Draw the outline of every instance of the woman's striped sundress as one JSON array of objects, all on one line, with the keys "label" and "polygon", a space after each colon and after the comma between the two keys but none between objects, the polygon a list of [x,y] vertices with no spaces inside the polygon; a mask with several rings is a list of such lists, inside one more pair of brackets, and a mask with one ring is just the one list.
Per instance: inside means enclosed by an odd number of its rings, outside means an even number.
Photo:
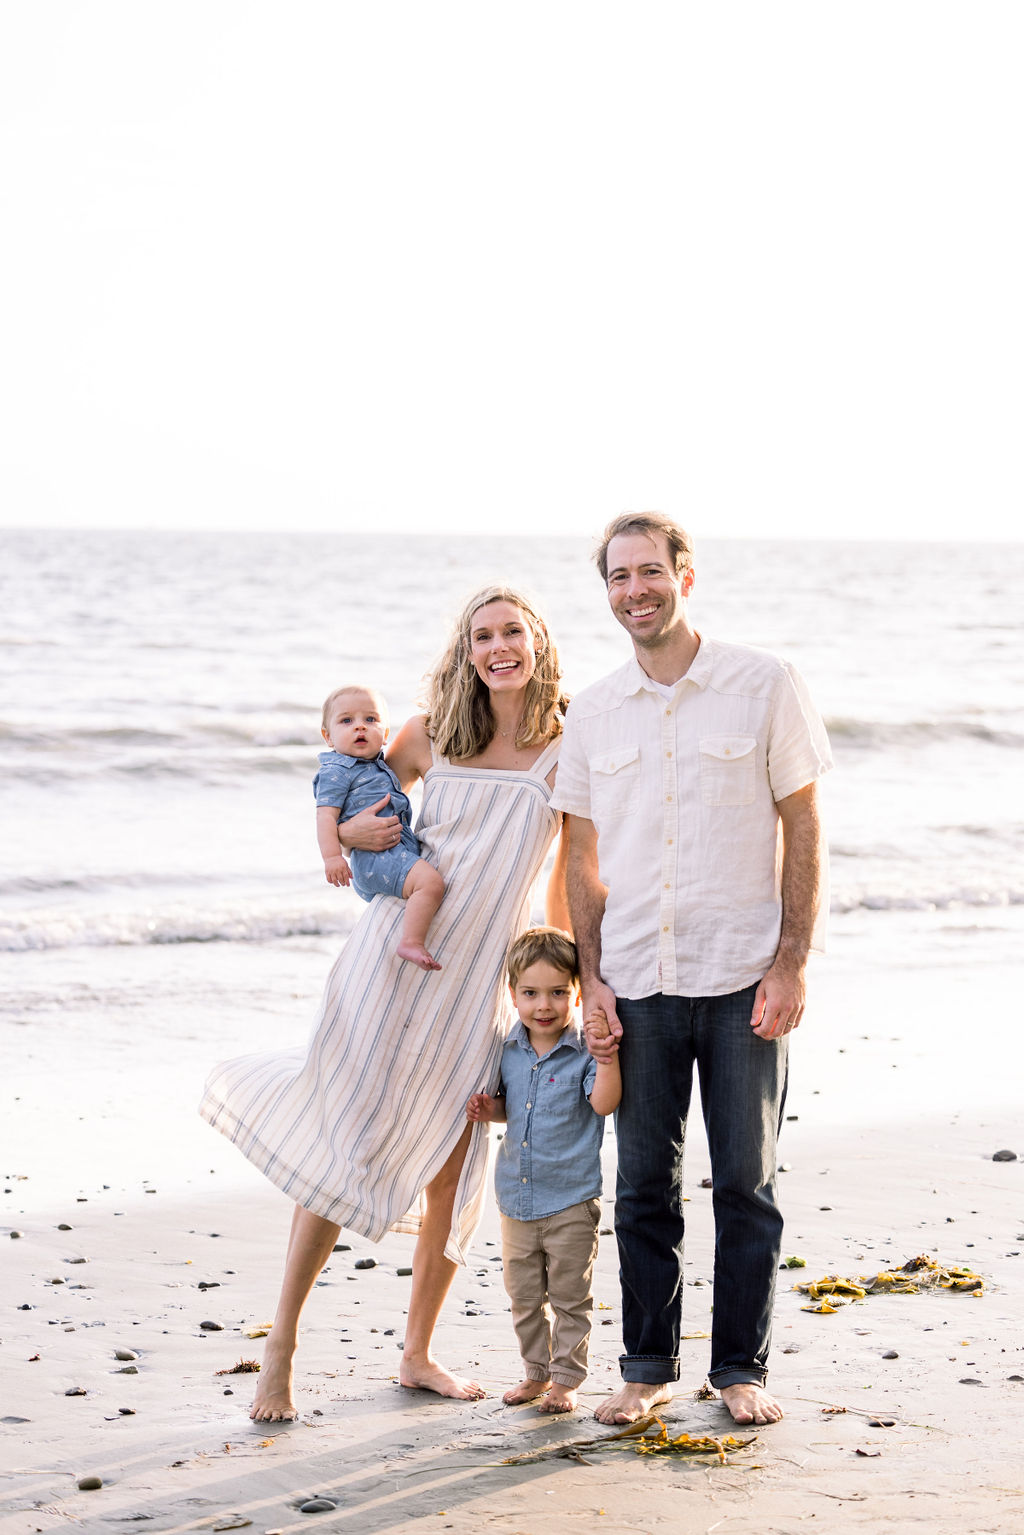
[{"label": "woman's striped sundress", "polygon": [[[472,1092],[496,1088],[502,1045],[512,1018],[503,968],[508,943],[529,923],[532,889],[559,824],[545,779],[555,763],[560,742],[555,740],[526,772],[460,767],[438,757],[426,774],[418,832],[423,854],[445,879],[445,897],[428,933],[427,946],[444,968],[428,973],[396,956],[405,903],[397,897],[373,898],[329,976],[308,1049],[233,1058],[214,1069],[199,1111],[278,1187],[301,1206],[376,1241],[389,1229],[417,1233],[423,1211],[422,1190],[444,1164],[465,1128],[465,1102]],[[458,1188],[446,1256],[463,1264],[483,1208],[488,1154],[488,1126],[476,1124]]]}]

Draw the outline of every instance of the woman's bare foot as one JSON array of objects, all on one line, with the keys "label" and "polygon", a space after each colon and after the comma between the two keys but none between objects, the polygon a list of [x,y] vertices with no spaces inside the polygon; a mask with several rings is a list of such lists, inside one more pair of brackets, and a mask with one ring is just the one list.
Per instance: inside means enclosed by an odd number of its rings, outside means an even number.
[{"label": "woman's bare foot", "polygon": [[279,1344],[275,1347],[268,1342],[261,1367],[255,1396],[250,1413],[251,1420],[268,1422],[293,1420],[298,1416],[293,1397],[293,1367],[294,1349]]},{"label": "woman's bare foot", "polygon": [[451,1374],[429,1357],[422,1361],[402,1360],[399,1378],[401,1386],[411,1389],[421,1389],[434,1392],[440,1396],[468,1400],[480,1400],[486,1396],[486,1390],[476,1381]]},{"label": "woman's bare foot", "polygon": [[741,1424],[753,1423],[764,1424],[779,1421],[783,1416],[782,1406],[760,1386],[754,1383],[738,1383],[720,1390],[721,1399],[736,1423]]},{"label": "woman's bare foot", "polygon": [[422,944],[401,941],[398,945],[396,952],[400,958],[416,964],[426,971],[439,971],[442,967],[430,954]]},{"label": "woman's bare foot", "polygon": [[548,1391],[552,1385],[551,1380],[537,1380],[530,1378],[524,1378],[520,1383],[503,1394],[503,1402],[507,1405],[522,1405],[534,1400]]},{"label": "woman's bare foot", "polygon": [[635,1422],[658,1406],[670,1402],[673,1394],[670,1385],[635,1382],[624,1382],[621,1388],[595,1410],[595,1417],[601,1422],[612,1425],[622,1425]]},{"label": "woman's bare foot", "polygon": [[538,1411],[551,1414],[559,1414],[572,1412],[576,1409],[578,1402],[576,1389],[554,1382],[542,1402],[538,1403]]}]

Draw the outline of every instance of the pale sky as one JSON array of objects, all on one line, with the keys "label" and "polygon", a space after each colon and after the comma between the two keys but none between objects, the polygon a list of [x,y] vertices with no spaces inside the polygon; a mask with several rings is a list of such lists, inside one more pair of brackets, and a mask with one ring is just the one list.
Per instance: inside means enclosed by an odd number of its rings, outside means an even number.
[{"label": "pale sky", "polygon": [[702,536],[1019,537],[1024,320],[1021,170],[1024,9],[1017,0],[800,0],[627,0],[8,0],[0,14],[0,521],[12,525],[591,533],[624,508],[661,507]]}]

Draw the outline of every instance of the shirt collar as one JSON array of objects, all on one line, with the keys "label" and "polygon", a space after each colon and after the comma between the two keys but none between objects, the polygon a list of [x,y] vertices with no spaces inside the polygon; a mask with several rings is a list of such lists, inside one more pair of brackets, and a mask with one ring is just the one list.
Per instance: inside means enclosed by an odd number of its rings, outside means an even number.
[{"label": "shirt collar", "polygon": [[[711,679],[712,663],[712,642],[701,636],[697,652],[687,671],[673,686],[677,688],[684,682],[691,683],[701,690],[707,687]],[[629,696],[641,691],[657,693],[657,689],[634,655],[624,668],[625,694]]]},{"label": "shirt collar", "polygon": [[383,750],[373,759],[362,758],[330,750],[319,754],[321,762],[334,759],[348,766],[372,764],[383,764],[384,760]]},{"label": "shirt collar", "polygon": [[[579,1028],[574,1022],[570,1022],[569,1026],[564,1030],[553,1050],[557,1050],[564,1046],[583,1051],[585,1047],[582,1033]],[[528,1032],[522,1021],[517,1018],[507,1038],[506,1043],[515,1043],[527,1050],[532,1050]]]}]

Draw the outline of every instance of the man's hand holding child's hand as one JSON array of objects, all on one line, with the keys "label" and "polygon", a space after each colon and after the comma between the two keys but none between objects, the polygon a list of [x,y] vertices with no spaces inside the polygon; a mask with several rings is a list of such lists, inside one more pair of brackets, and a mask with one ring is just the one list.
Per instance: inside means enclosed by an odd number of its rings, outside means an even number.
[{"label": "man's hand holding child's hand", "polygon": [[592,1007],[586,1016],[583,1024],[585,1040],[590,1053],[598,1063],[608,1063],[613,1059],[619,1048],[619,1038],[611,1030],[605,1010],[600,1007]]},{"label": "man's hand holding child's hand", "polygon": [[341,853],[327,857],[324,861],[325,865],[325,876],[328,883],[341,887],[346,887],[350,885],[352,877],[350,865]]}]

